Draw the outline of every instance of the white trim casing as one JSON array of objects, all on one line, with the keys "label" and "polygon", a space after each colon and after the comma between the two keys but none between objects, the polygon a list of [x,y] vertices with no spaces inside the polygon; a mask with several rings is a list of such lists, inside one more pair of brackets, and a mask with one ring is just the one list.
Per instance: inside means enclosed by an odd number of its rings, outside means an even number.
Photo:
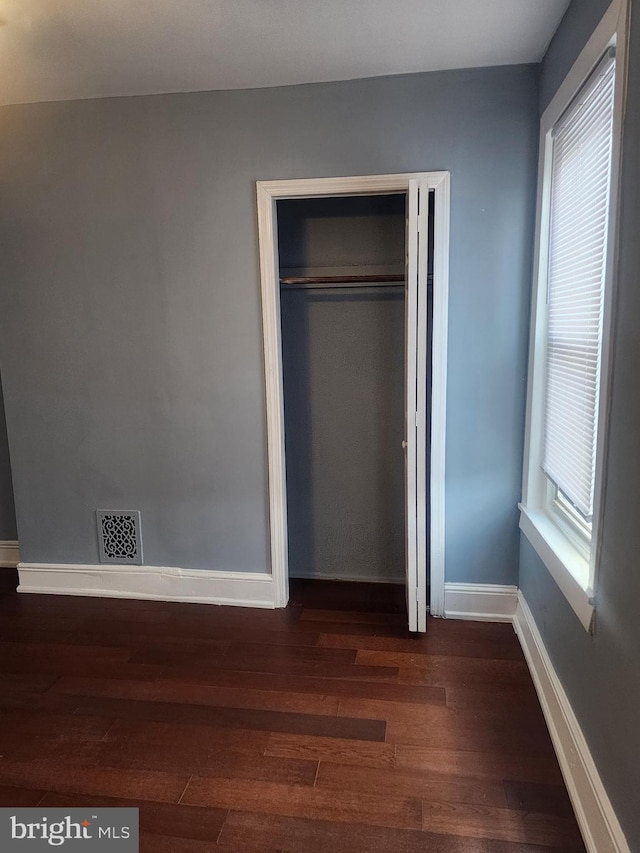
[{"label": "white trim casing", "polygon": [[512,622],[517,605],[518,587],[510,585],[478,584],[446,582],[444,592],[444,614],[446,618],[465,620],[501,622]]},{"label": "white trim casing", "polygon": [[275,584],[270,574],[234,572],[221,572],[204,569],[187,569],[172,567],[117,565],[95,565],[20,563],[18,592],[160,600],[267,608],[275,608]]},{"label": "white trim casing", "polygon": [[523,596],[519,593],[518,605],[514,619],[514,626],[528,664],[565,781],[586,846],[589,853],[630,853],[630,849],[607,794],[573,709],[552,664],[530,610]]},{"label": "white trim casing", "polygon": [[274,196],[258,181],[257,194],[263,336],[265,367],[265,383],[270,531],[271,571],[275,586],[275,607],[286,607],[289,597],[286,480],[284,435],[284,396],[282,374],[282,351],[279,290],[277,285],[279,278],[279,264],[277,252],[277,226],[274,208]]},{"label": "white trim casing", "polygon": [[19,546],[18,541],[12,540],[2,540],[0,543],[0,568],[16,568],[20,561]]},{"label": "white trim casing", "polygon": [[[603,488],[607,441],[610,373],[612,365],[610,341],[611,337],[617,245],[615,239],[619,201],[619,171],[622,121],[624,106],[627,62],[628,0],[614,0],[542,116],[540,132],[537,211],[534,259],[533,284],[522,498],[520,526],[587,630],[592,629],[600,545],[600,530],[604,503]],[[587,568],[582,553],[561,530],[547,510],[547,479],[541,470],[546,337],[545,311],[548,258],[547,241],[542,236],[548,232],[550,214],[549,191],[552,152],[550,138],[553,127],[608,48],[616,44],[616,73],[610,204],[601,365],[600,394],[601,403],[598,424],[591,557]],[[589,576],[586,586],[579,580],[582,576]]]},{"label": "white trim casing", "polygon": [[429,563],[430,593],[430,613],[435,616],[443,616],[445,611],[445,480],[447,383],[449,279],[450,175],[446,171],[442,176],[435,193],[434,218],[435,241],[434,246],[433,275],[439,286],[433,288],[433,313],[431,355],[431,402],[432,422],[429,465],[430,476]]},{"label": "white trim casing", "polygon": [[575,548],[565,535],[561,533],[545,513],[532,511],[522,507],[519,524],[520,528],[545,565],[586,630],[591,632],[594,615],[594,603],[571,573],[565,568],[569,562],[582,560],[585,564],[585,572],[587,561],[580,555],[575,553]]},{"label": "white trim casing", "polygon": [[415,440],[416,462],[416,485],[424,484],[424,488],[416,489],[416,572],[417,632],[427,631],[427,608],[431,605],[427,600],[429,561],[429,516],[427,478],[429,474],[428,443],[430,438],[426,417],[420,417],[421,413],[427,413],[431,378],[429,370],[429,351],[432,345],[429,335],[428,245],[429,221],[429,181],[424,179],[418,183],[420,199],[418,217],[418,252],[417,263],[418,271],[416,331],[416,403]]},{"label": "white trim casing", "polygon": [[421,292],[426,291],[426,270],[421,282],[421,268],[419,255],[420,229],[419,209],[420,205],[420,181],[410,179],[406,202],[406,257],[404,311],[405,315],[404,330],[404,386],[405,413],[404,452],[403,456],[405,487],[405,543],[406,599],[409,631],[425,630],[418,627],[418,612],[421,608],[426,619],[426,601],[419,603],[418,580],[419,563],[418,558],[420,533],[426,539],[426,529],[419,530],[418,507],[424,508],[426,500],[426,480],[424,474],[420,480],[418,469],[418,422],[417,381],[419,337],[418,314]]},{"label": "white trim casing", "polygon": [[408,192],[410,180],[420,180],[424,186],[435,191],[434,291],[433,315],[430,488],[429,554],[432,615],[444,615],[445,482],[444,478],[446,410],[446,383],[450,184],[448,171],[366,176],[265,181],[257,181],[257,203],[264,353],[271,553],[271,570],[275,585],[275,607],[285,607],[288,600],[288,570],[286,488],[279,279],[275,206],[278,199],[321,196],[325,197]]}]

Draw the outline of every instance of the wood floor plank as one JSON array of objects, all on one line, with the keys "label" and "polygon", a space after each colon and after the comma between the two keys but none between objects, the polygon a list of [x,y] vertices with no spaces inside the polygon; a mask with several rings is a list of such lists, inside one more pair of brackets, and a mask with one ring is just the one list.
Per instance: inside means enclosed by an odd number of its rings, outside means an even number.
[{"label": "wood floor plank", "polygon": [[537,711],[542,716],[534,686],[530,681],[519,684],[506,685],[486,684],[475,684],[471,686],[459,685],[446,687],[446,703],[449,707],[460,710],[488,710],[505,709],[510,713],[523,712],[529,714]]},{"label": "wood floor plank", "polygon": [[507,660],[487,658],[472,658],[444,655],[421,655],[402,652],[385,652],[362,650],[357,653],[357,663],[368,666],[413,666],[423,671],[423,684],[448,687],[462,682],[466,684],[519,685],[530,683],[530,675],[524,660]]},{"label": "wood floor plank", "polygon": [[227,754],[243,754],[256,757],[263,754],[270,736],[270,732],[241,729],[233,729],[208,725],[196,725],[127,719],[115,721],[103,739],[114,744],[123,743],[143,743],[160,746],[169,743],[178,748],[189,750],[199,745],[201,749],[215,750]]},{"label": "wood floor plank", "polygon": [[376,700],[346,698],[340,700],[339,715],[382,719],[387,722],[386,741],[393,744],[456,750],[529,754],[554,754],[548,733],[536,715],[526,719],[524,725],[522,719],[501,715],[480,714],[470,711],[460,712],[445,706],[394,703]]},{"label": "wood floor plank", "polygon": [[[189,655],[184,656],[169,653],[166,660],[162,662],[165,667],[163,672],[164,678],[188,680],[192,678],[203,680],[224,670],[239,672],[263,673],[302,677],[327,678],[338,680],[377,682],[396,682],[398,675],[398,666],[386,666],[344,663],[324,660],[288,659],[266,653],[247,656],[243,654],[225,654],[217,657],[211,656],[206,659],[194,659]],[[144,664],[148,653],[144,652],[137,656],[137,660]]]},{"label": "wood floor plank", "polygon": [[518,641],[511,623],[503,622],[460,620],[452,620],[436,619],[430,621],[430,629],[427,633],[420,635],[419,641],[426,644],[431,638],[446,637],[462,642],[469,640],[483,641],[491,639],[518,645]]},{"label": "wood floor plank", "polygon": [[127,741],[118,743],[103,742],[100,749],[95,751],[95,763],[99,766],[146,770],[151,768],[165,772],[233,779],[263,780],[283,784],[313,786],[319,761],[294,757],[288,758],[231,752],[222,748],[205,748],[194,742],[189,749],[183,744],[166,743],[162,745]]},{"label": "wood floor plank", "polygon": [[565,818],[573,816],[573,811],[567,791],[563,784],[543,784],[538,782],[507,779],[504,783],[504,787],[509,807],[513,809],[553,815]]},{"label": "wood floor plank", "polygon": [[[318,642],[318,646],[332,648],[351,648],[374,651],[405,652],[411,654],[443,654],[456,656],[470,649],[477,650],[480,654],[474,653],[465,656],[493,656],[490,652],[499,652],[498,657],[521,659],[522,654],[517,638],[510,625],[493,623],[464,622],[445,621],[431,620],[428,633],[419,635],[409,635],[400,631],[396,634],[386,636],[384,633],[358,634],[350,629],[341,634],[337,629],[338,621],[329,622],[333,630],[327,633],[321,633]],[[318,631],[321,627],[321,621],[311,618],[306,620],[303,615],[301,622],[313,622]]]},{"label": "wood floor plank", "polygon": [[[492,636],[486,638],[470,637],[461,640],[451,636],[442,636],[408,637],[348,634],[333,633],[321,634],[317,645],[322,648],[352,649],[366,651],[395,652],[410,655],[444,656],[501,659],[523,661],[523,655],[518,642],[505,642],[504,637]],[[310,620],[313,625],[317,620]]]},{"label": "wood floor plank", "polygon": [[75,697],[52,692],[51,690],[39,692],[17,689],[6,689],[0,693],[0,718],[9,715],[18,716],[31,713],[49,713],[53,715],[58,714],[73,713],[77,706]]},{"label": "wood floor plank", "polygon": [[22,620],[31,615],[39,618],[43,613],[60,614],[69,617],[75,614],[81,616],[95,613],[105,615],[109,613],[123,614],[128,612],[138,618],[165,620],[167,613],[176,612],[174,605],[158,601],[139,599],[112,599],[43,594],[35,596],[26,596],[22,595],[0,598],[0,609],[5,619],[12,613]]},{"label": "wood floor plank", "polygon": [[[261,631],[288,634],[295,626],[297,616],[292,618],[289,611],[262,611],[254,608],[244,613],[245,608],[204,606],[203,612],[198,613],[198,605],[193,604],[195,614],[178,618],[171,618],[165,614],[155,615],[151,619],[147,613],[142,612],[135,616],[120,610],[118,606],[92,605],[102,608],[89,617],[79,612],[64,616],[63,603],[59,603],[46,612],[29,615],[23,611],[15,613],[4,613],[0,630],[1,637],[12,640],[12,629],[17,625],[25,626],[31,620],[34,628],[98,636],[108,640],[124,636],[132,639],[139,636],[159,635],[165,637],[174,636],[185,639],[224,640],[232,637],[241,641],[249,636],[253,639]],[[310,627],[302,633],[310,635],[311,641],[315,642],[317,636]]]},{"label": "wood floor plank", "polygon": [[418,797],[423,800],[496,806],[506,808],[508,804],[503,785],[499,782],[441,773],[418,772],[414,770],[387,768],[383,769],[359,767],[321,761],[316,780],[316,788],[332,790],[342,794],[349,791],[367,794],[378,794],[383,797],[388,796]]},{"label": "wood floor plank", "polygon": [[42,790],[9,786],[0,783],[0,807],[20,808],[27,807],[34,807],[39,805],[45,796],[46,792]]},{"label": "wood floor plank", "polygon": [[257,846],[254,844],[247,845],[247,844],[238,845],[231,843],[226,843],[222,841],[219,841],[215,849],[219,853],[283,853],[280,848],[277,849],[270,846]]},{"label": "wood floor plank", "polygon": [[470,637],[463,640],[450,636],[429,637],[429,642],[424,643],[424,653],[429,655],[474,658],[485,658],[499,660],[509,660],[524,661],[523,653],[518,641],[514,638],[514,642],[505,642],[504,637],[488,637],[484,639]]},{"label": "wood floor plank", "polygon": [[303,634],[310,632],[325,635],[335,634],[340,636],[347,635],[367,637],[379,637],[410,640],[410,636],[407,627],[402,625],[390,625],[386,623],[381,624],[377,623],[373,624],[364,622],[354,623],[348,623],[341,621],[332,622],[308,621],[301,620],[291,629],[295,633]]},{"label": "wood floor plank", "polygon": [[0,673],[0,694],[10,690],[21,690],[33,693],[41,693],[47,691],[57,680],[57,676],[37,674],[31,674],[20,671],[16,673]]},{"label": "wood floor plank", "polygon": [[241,810],[231,810],[220,835],[220,842],[234,842],[241,851],[242,845],[260,842],[274,844],[286,853],[328,853],[434,853],[549,853],[550,847],[449,835],[355,823],[348,823],[260,813]]},{"label": "wood floor plank", "polygon": [[291,675],[283,675],[274,673],[226,670],[211,671],[200,675],[192,673],[180,675],[172,674],[173,680],[183,680],[193,683],[204,683],[215,686],[246,687],[250,689],[267,690],[282,692],[325,694],[335,697],[351,697],[374,698],[400,702],[413,702],[446,704],[445,688],[424,685],[410,686],[382,682],[356,681],[341,679]]},{"label": "wood floor plank", "polygon": [[356,660],[357,649],[326,648],[315,646],[298,645],[290,646],[282,644],[266,647],[263,643],[243,641],[231,641],[226,655],[233,658],[244,657],[250,658],[257,657],[270,657],[280,660],[298,660],[353,664]]},{"label": "wood floor plank", "polygon": [[86,696],[158,701],[240,708],[245,709],[290,711],[308,714],[337,715],[339,701],[337,697],[307,693],[279,692],[238,687],[222,687],[199,683],[194,684],[186,681],[172,681],[163,677],[149,682],[139,682],[131,680],[63,677],[52,686],[51,691]]},{"label": "wood floor plank", "polygon": [[343,633],[334,632],[319,634],[317,643],[319,647],[328,648],[343,648],[357,650],[386,651],[392,652],[396,651],[411,654],[422,654],[426,653],[424,644],[415,635],[397,636],[359,635],[355,633]]},{"label": "wood floor plank", "polygon": [[[8,614],[3,611],[0,623],[0,641],[18,640],[22,642],[61,642],[65,644],[73,644],[73,638],[89,636],[96,631],[87,630],[88,623],[85,618],[67,617],[61,614],[40,614],[30,615],[18,612]],[[106,629],[103,633],[105,646],[109,640],[118,642]],[[78,644],[83,645],[91,643],[85,643],[84,639]],[[126,627],[127,623],[123,621],[122,628]],[[146,634],[151,629],[146,628]]]},{"label": "wood floor plank", "polygon": [[225,728],[242,728],[273,732],[288,732],[302,734],[316,734],[320,736],[383,741],[385,736],[385,722],[379,719],[353,718],[343,715],[339,718],[320,715],[221,707],[165,702],[125,700],[77,696],[76,715],[104,716],[162,722],[170,722],[201,725],[212,725]]},{"label": "wood floor plank", "polygon": [[401,613],[389,613],[314,609],[304,608],[299,621],[359,624],[388,625],[404,628],[406,627],[406,616]]},{"label": "wood floor plank", "polygon": [[108,808],[122,807],[127,808],[139,808],[140,834],[196,840],[211,844],[216,842],[228,813],[226,809],[187,806],[183,804],[146,801],[121,797],[90,796],[74,794],[47,793],[41,803],[42,807],[85,808],[95,807]]},{"label": "wood floor plank", "polygon": [[77,765],[45,760],[23,762],[7,760],[0,763],[0,784],[4,785],[71,793],[85,793],[109,796],[121,796],[143,800],[147,799],[162,802],[177,802],[189,780],[189,775],[180,776],[172,773],[145,770],[129,770]]},{"label": "wood floor plank", "polygon": [[419,747],[411,745],[396,744],[395,749],[395,766],[402,768],[466,775],[478,778],[485,778],[501,781],[507,779],[529,782],[537,782],[549,784],[562,784],[562,777],[555,754],[542,755],[538,754],[506,753],[500,750],[493,752],[435,747]]},{"label": "wood floor plank", "polygon": [[[60,642],[69,645],[108,647],[118,646],[129,649],[178,649],[199,651],[204,654],[210,652],[223,653],[231,641],[244,642],[249,632],[240,628],[226,628],[215,623],[208,626],[187,624],[183,626],[176,624],[162,627],[161,634],[151,624],[119,621],[112,631],[103,621],[91,623],[48,617],[28,628],[24,622],[0,626],[0,640],[12,638],[24,644],[35,643]],[[294,634],[284,629],[273,625],[273,629],[256,629],[250,632],[251,640],[265,646],[279,645],[315,647],[320,635],[312,632]]]},{"label": "wood floor plank", "polygon": [[221,853],[282,853],[279,849],[268,846],[258,846],[248,843],[240,847],[235,845],[219,844],[212,845],[210,841],[204,841],[151,834],[142,834],[140,840],[139,853],[210,853],[215,850]]},{"label": "wood floor plank", "polygon": [[3,761],[9,760],[21,762],[36,761],[44,761],[51,762],[60,761],[66,764],[80,765],[95,764],[100,754],[103,742],[101,737],[51,737],[46,734],[28,738],[17,738],[13,735],[7,736],[0,734],[0,755]]},{"label": "wood floor plank", "polygon": [[184,618],[169,618],[165,616],[158,619],[150,620],[145,616],[138,620],[125,619],[121,612],[117,610],[81,620],[75,626],[81,632],[93,633],[99,632],[109,636],[123,628],[133,636],[137,633],[146,635],[155,630],[169,636],[176,634],[183,637],[209,639],[224,639],[224,635],[230,631],[235,631],[247,637],[250,633],[264,629],[268,631],[295,631],[297,622],[285,611],[229,607],[217,607],[205,606],[203,611]]},{"label": "wood floor plank", "polygon": [[[96,715],[84,715],[80,716],[73,713],[49,713],[45,711],[13,710],[0,714],[0,728],[3,737],[15,739],[26,739],[36,737],[45,733],[50,738],[54,737],[70,742],[76,742],[91,739],[101,739],[107,732],[113,723],[113,718]],[[77,703],[70,703],[77,707]]]},{"label": "wood floor plank", "polygon": [[302,758],[312,760],[369,767],[393,767],[395,763],[395,746],[385,743],[373,743],[368,741],[327,738],[314,736],[283,734],[271,734],[265,750],[265,755],[281,758]]},{"label": "wood floor plank", "polygon": [[422,813],[420,799],[413,797],[379,797],[375,795],[345,792],[338,797],[333,791],[307,787],[241,780],[213,779],[194,775],[182,796],[182,803],[194,805],[207,805],[232,809],[240,804],[248,810],[297,817],[307,817],[338,822],[360,822],[374,825],[404,828],[417,828],[421,827]]},{"label": "wood floor plank", "polygon": [[0,672],[7,673],[15,673],[48,674],[60,676],[75,676],[84,675],[94,677],[129,679],[139,680],[156,678],[162,674],[163,667],[158,665],[121,662],[109,660],[90,660],[74,662],[71,657],[58,659],[54,657],[49,658],[41,656],[14,656],[6,659],[0,659]]},{"label": "wood floor plank", "polygon": [[[128,648],[106,646],[98,648],[94,646],[87,647],[78,645],[69,645],[62,643],[23,643],[5,640],[2,644],[2,655],[0,659],[0,666],[4,667],[8,662],[27,663],[33,663],[41,661],[49,665],[53,663],[64,664],[68,663],[80,665],[95,663],[102,661],[126,663],[132,654]],[[21,674],[25,671],[18,669]]]},{"label": "wood floor plank", "polygon": [[140,833],[138,853],[211,853],[212,849],[217,849],[217,843],[210,841],[202,841],[194,839],[171,836],[165,836],[148,833]]},{"label": "wood floor plank", "polygon": [[423,828],[430,832],[450,834],[454,833],[463,836],[535,844],[559,848],[564,851],[584,851],[584,846],[575,821],[540,814],[486,806],[473,806],[465,804],[425,802],[423,804]]},{"label": "wood floor plank", "polygon": [[389,743],[431,747],[440,746],[451,749],[468,750],[476,749],[485,752],[501,751],[505,754],[542,754],[553,755],[552,745],[547,733],[543,732],[529,734],[515,726],[504,728],[499,721],[490,721],[485,725],[483,720],[466,720],[445,720],[431,730],[421,726],[417,720],[405,723],[396,720],[388,722],[386,739]]}]

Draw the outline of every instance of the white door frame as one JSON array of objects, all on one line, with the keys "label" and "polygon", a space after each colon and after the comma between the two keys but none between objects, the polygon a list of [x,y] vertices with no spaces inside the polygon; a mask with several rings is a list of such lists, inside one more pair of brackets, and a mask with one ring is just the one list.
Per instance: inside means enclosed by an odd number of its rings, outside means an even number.
[{"label": "white door frame", "polygon": [[[447,353],[450,182],[448,171],[350,177],[257,181],[257,200],[265,376],[271,555],[271,570],[275,588],[274,607],[286,607],[289,596],[286,482],[279,269],[276,203],[280,199],[408,193],[410,179],[425,181],[429,189],[435,191],[432,353],[430,489],[430,612],[436,616],[444,616],[446,387]],[[426,482],[421,489],[426,492]]]}]

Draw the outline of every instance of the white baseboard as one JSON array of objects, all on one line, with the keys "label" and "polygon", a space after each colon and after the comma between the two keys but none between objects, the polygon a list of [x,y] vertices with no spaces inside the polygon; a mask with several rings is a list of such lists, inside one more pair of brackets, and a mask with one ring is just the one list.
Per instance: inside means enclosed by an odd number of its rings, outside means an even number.
[{"label": "white baseboard", "polygon": [[19,546],[19,542],[12,540],[0,540],[0,568],[16,568],[20,561]]},{"label": "white baseboard", "polygon": [[577,719],[552,664],[530,610],[523,596],[519,593],[514,625],[531,673],[566,784],[587,849],[591,853],[629,853],[630,850],[600,777]]},{"label": "white baseboard", "polygon": [[147,566],[18,563],[19,581],[18,592],[161,600],[268,608],[275,607],[275,585],[271,575],[264,574]]},{"label": "white baseboard", "polygon": [[516,610],[518,598],[518,587],[509,585],[454,583],[446,582],[445,586],[444,601],[444,618],[461,619],[480,621],[512,622]]}]

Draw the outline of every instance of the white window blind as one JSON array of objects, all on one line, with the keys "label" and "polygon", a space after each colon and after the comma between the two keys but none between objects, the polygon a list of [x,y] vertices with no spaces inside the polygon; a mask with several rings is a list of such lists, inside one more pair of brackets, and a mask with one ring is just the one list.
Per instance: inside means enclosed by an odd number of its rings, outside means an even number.
[{"label": "white window blind", "polygon": [[548,281],[548,309],[543,470],[562,492],[589,521],[592,515],[593,504],[604,286],[606,260],[613,121],[615,57],[612,50],[604,58],[567,111],[553,128]]}]

